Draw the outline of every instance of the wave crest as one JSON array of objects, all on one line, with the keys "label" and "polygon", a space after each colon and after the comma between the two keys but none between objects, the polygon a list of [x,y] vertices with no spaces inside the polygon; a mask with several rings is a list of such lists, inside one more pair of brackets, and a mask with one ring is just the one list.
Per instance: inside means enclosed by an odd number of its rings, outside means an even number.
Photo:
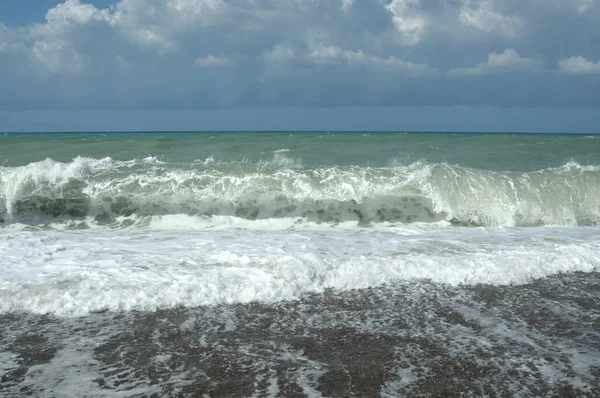
[{"label": "wave crest", "polygon": [[585,225],[600,225],[600,169],[596,166],[586,166],[571,162],[560,167],[530,172],[498,172],[466,168],[442,163],[431,164],[422,162],[379,168],[353,166],[304,169],[299,159],[288,158],[282,153],[275,153],[273,161],[257,163],[208,161],[190,164],[167,164],[151,158],[120,163],[109,158],[97,159],[79,157],[68,163],[56,162],[50,159],[20,167],[0,167],[0,219],[5,223],[43,224],[59,220],[79,220],[93,218],[97,224],[111,223],[118,217],[147,217],[180,214],[205,217],[230,216],[251,220],[261,220],[273,218],[296,218],[311,222],[335,224],[355,220],[360,226],[386,222],[395,223],[432,222],[447,221],[456,225],[498,226]]}]

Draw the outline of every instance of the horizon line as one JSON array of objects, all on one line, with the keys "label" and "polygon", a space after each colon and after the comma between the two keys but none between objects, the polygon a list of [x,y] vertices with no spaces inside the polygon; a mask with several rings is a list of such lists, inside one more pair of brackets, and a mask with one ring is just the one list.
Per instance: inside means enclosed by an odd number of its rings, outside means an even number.
[{"label": "horizon line", "polygon": [[309,134],[412,134],[440,134],[473,135],[489,134],[498,135],[578,135],[585,136],[600,135],[600,132],[589,133],[579,132],[567,132],[549,131],[545,132],[527,131],[454,131],[450,130],[446,131],[430,130],[304,130],[300,129],[296,130],[263,130],[258,130],[85,130],[47,131],[0,131],[0,135],[37,134],[178,134],[240,134],[244,133],[253,134],[288,134],[292,133]]}]

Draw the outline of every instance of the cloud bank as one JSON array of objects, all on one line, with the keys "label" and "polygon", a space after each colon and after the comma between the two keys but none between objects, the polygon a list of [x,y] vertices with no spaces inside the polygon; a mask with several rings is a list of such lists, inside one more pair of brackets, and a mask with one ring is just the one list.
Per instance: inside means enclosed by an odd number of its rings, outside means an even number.
[{"label": "cloud bank", "polygon": [[591,0],[395,0],[121,0],[103,9],[79,0],[68,0],[47,11],[45,21],[27,26],[8,26],[0,21],[0,110],[43,109],[173,109],[295,106],[354,106],[387,105],[434,106],[476,105],[511,106],[600,107],[600,1]]}]

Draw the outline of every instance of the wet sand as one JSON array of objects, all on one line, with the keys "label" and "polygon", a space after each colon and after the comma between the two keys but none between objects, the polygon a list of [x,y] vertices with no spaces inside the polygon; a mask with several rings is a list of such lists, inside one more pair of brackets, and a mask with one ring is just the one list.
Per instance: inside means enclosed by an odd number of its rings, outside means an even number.
[{"label": "wet sand", "polygon": [[330,292],[309,296],[300,301],[266,305],[254,303],[188,309],[181,308],[148,312],[100,313],[78,318],[60,318],[30,314],[0,314],[0,393],[1,397],[120,396],[232,397],[267,396],[297,397],[312,396],[341,397],[353,396],[368,397],[374,396],[443,397],[474,396],[507,397],[517,396],[600,397],[600,273],[577,273],[546,278],[528,285],[451,287],[425,282],[409,282],[380,288],[340,293]]}]

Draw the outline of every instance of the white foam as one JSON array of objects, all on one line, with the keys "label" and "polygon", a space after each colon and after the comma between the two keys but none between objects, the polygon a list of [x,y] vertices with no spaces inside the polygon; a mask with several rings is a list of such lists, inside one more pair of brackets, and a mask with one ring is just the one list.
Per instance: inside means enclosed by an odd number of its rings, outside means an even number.
[{"label": "white foam", "polygon": [[381,397],[390,398],[398,397],[401,393],[407,396],[406,392],[413,383],[427,375],[429,372],[421,367],[418,370],[414,365],[410,365],[405,368],[397,368],[395,371],[395,378],[388,381],[382,386]]},{"label": "white foam", "polygon": [[267,165],[278,166],[293,169],[299,169],[303,167],[302,159],[298,158],[294,158],[288,157],[284,154],[288,151],[274,151],[274,155],[272,160],[265,162],[259,162]]},{"label": "white foam", "polygon": [[205,165],[212,165],[217,163],[216,159],[212,156],[210,156],[203,160],[199,159],[195,160],[195,163],[201,163]]},{"label": "white foam", "polygon": [[555,168],[551,168],[547,170],[552,171],[565,172],[574,171],[587,171],[589,172],[600,171],[600,166],[594,165],[583,165],[575,161],[569,161],[561,167]]},{"label": "white foam", "polygon": [[150,164],[166,164],[164,161],[160,160],[161,159],[157,156],[152,156],[150,155],[142,159],[143,162]]},{"label": "white foam", "polygon": [[295,231],[217,230],[187,231],[178,229],[110,230],[36,232],[0,229],[0,257],[4,260],[0,280],[0,312],[23,311],[71,316],[104,310],[141,310],[226,303],[268,302],[297,299],[308,293],[318,293],[328,289],[344,290],[365,288],[407,280],[426,279],[451,285],[484,283],[497,285],[526,283],[552,274],[578,271],[591,272],[600,270],[600,228],[555,229],[551,228],[514,229],[436,228],[340,229],[315,227]]},{"label": "white foam", "polygon": [[[35,365],[30,368],[25,379],[21,384],[31,390],[42,396],[70,397],[75,396],[84,397],[105,397],[107,391],[98,386],[97,380],[102,377],[102,371],[100,363],[93,356],[93,352],[86,350],[71,348],[63,348],[57,352],[49,364]],[[144,386],[140,388],[133,383],[121,382],[117,391],[111,391],[111,396],[120,397],[126,397],[138,394],[155,394],[160,392],[160,388]]]},{"label": "white foam", "polygon": [[303,227],[306,228],[318,226],[314,223],[308,223],[302,218],[271,218],[259,220],[249,220],[232,216],[214,216],[210,217],[194,216],[190,216],[183,214],[175,214],[173,215],[158,216],[150,218],[149,227],[153,229],[164,230],[201,230],[210,229],[223,230],[240,229],[260,231],[279,231]]},{"label": "white foam", "polygon": [[[34,364],[28,368],[22,379],[15,385],[7,384],[6,392],[10,396],[18,396],[24,391],[29,391],[32,396],[73,397],[107,397],[107,389],[97,384],[100,378],[110,389],[110,397],[129,397],[133,395],[149,395],[161,393],[161,389],[155,385],[151,385],[150,380],[141,375],[134,381],[130,381],[126,378],[134,371],[128,368],[112,368],[99,361],[95,355],[94,348],[102,346],[115,330],[110,330],[110,322],[98,333],[94,333],[91,337],[87,335],[70,334],[63,327],[68,325],[50,324],[41,326],[36,330],[49,338],[48,346],[58,348],[48,363]],[[10,371],[23,366],[23,359],[17,354],[5,352],[0,354],[0,377],[6,371]],[[106,375],[112,373],[111,377]]]},{"label": "white foam", "polygon": [[43,194],[49,197],[61,197],[61,192],[60,188],[72,180],[80,178],[87,173],[93,170],[99,170],[108,168],[112,162],[111,158],[95,159],[78,157],[69,163],[62,163],[47,159],[43,161],[31,163],[25,166],[6,168],[0,168],[0,199],[4,200],[7,213],[12,215],[14,203],[24,194],[38,193]]}]

